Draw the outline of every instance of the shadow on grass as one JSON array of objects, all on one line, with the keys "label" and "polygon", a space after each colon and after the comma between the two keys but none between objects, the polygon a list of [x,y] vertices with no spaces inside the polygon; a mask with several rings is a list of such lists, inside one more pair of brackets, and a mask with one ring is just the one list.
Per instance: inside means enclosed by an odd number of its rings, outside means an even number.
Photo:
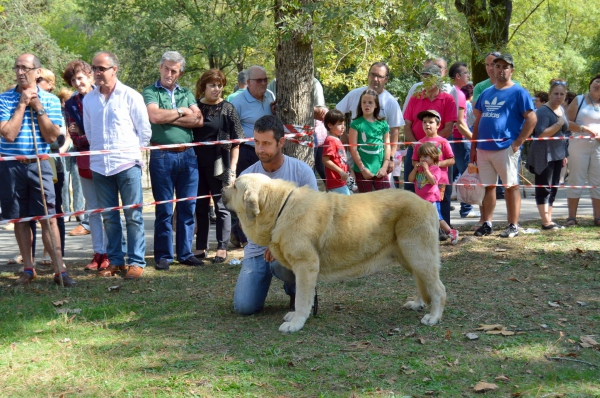
[{"label": "shadow on grass", "polygon": [[[549,361],[545,355],[600,364],[599,351],[579,347],[579,336],[596,334],[600,316],[597,229],[581,228],[556,235],[532,235],[508,241],[493,237],[469,241],[458,246],[442,245],[442,279],[448,289],[448,302],[442,323],[431,328],[418,323],[423,314],[401,309],[401,304],[416,291],[411,277],[399,269],[345,282],[319,284],[320,315],[309,319],[302,332],[285,336],[277,331],[289,303],[278,280],[273,281],[264,312],[247,318],[233,313],[232,296],[239,268],[226,265],[193,269],[175,266],[165,274],[149,269],[141,282],[126,282],[119,278],[107,280],[79,274],[80,286],[67,292],[53,286],[48,275],[24,289],[3,287],[0,291],[1,334],[0,363],[0,389],[8,396],[57,395],[64,392],[85,396],[270,396],[327,397],[412,395],[474,396],[472,386],[481,380],[497,383],[498,390],[487,395],[502,396],[519,393],[528,396],[560,393],[576,397],[599,395],[597,368],[567,360]],[[463,336],[480,325],[498,323],[518,333],[510,337],[479,333],[479,340],[469,341]],[[82,309],[79,315],[57,315],[51,301],[70,299],[63,307]],[[494,380],[504,374],[510,381]],[[121,288],[110,292],[107,287],[117,285]]]}]

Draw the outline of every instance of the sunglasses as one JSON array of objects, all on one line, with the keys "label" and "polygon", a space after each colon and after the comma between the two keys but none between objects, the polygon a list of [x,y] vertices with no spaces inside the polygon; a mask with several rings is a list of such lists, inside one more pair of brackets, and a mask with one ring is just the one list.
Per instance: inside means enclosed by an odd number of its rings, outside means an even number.
[{"label": "sunglasses", "polygon": [[92,66],[92,70],[94,73],[99,72],[103,73],[107,71],[108,70],[112,69],[116,66],[105,67],[97,66]]},{"label": "sunglasses", "polygon": [[266,78],[260,78],[256,79],[249,79],[247,80],[251,80],[255,81],[260,84],[264,84],[268,83],[268,79]]},{"label": "sunglasses", "polygon": [[555,81],[551,83],[551,86],[557,86],[555,85],[565,86],[565,87],[567,86],[567,82],[565,81]]}]

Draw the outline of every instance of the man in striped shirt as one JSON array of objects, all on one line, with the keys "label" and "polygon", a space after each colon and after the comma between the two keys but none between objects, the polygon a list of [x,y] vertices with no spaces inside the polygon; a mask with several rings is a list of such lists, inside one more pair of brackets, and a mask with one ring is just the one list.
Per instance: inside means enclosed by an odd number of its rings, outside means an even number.
[{"label": "man in striped shirt", "polygon": [[[0,95],[0,156],[36,155],[35,143],[39,154],[47,154],[51,143],[57,139],[62,121],[60,102],[57,97],[42,90],[37,87],[37,80],[40,76],[41,63],[35,55],[26,53],[17,58],[13,68],[17,82],[16,87]],[[0,200],[4,218],[10,219],[43,215],[45,211],[39,178],[42,179],[48,214],[55,214],[55,197],[52,168],[47,160],[40,160],[41,176],[39,176],[35,158],[26,160],[0,162]],[[62,259],[59,234],[56,219],[41,222],[44,247],[51,248],[54,240],[55,247],[50,251],[55,271],[54,282],[60,285],[60,273],[65,287],[73,287],[76,283],[67,273]],[[24,266],[24,270],[20,277],[14,282],[18,285],[26,285],[36,277],[31,247],[32,237],[29,223],[20,222],[15,225],[15,234]]]}]

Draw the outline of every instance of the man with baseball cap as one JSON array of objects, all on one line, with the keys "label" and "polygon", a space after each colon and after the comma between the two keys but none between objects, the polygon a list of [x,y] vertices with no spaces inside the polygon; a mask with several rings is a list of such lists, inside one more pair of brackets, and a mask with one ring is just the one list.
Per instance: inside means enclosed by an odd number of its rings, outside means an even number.
[{"label": "man with baseball cap", "polygon": [[[481,94],[474,108],[475,120],[473,131],[473,140],[491,139],[495,141],[479,142],[472,144],[470,159],[478,164],[480,179],[483,184],[495,184],[499,175],[507,187],[505,195],[508,219],[508,226],[499,236],[509,238],[519,235],[518,224],[520,212],[521,197],[518,187],[518,177],[520,153],[520,147],[532,133],[537,121],[531,97],[527,91],[512,81],[512,75],[514,71],[514,62],[511,54],[498,54],[494,60],[494,76],[497,82]],[[475,232],[475,236],[484,236],[492,234],[492,218],[496,203],[495,187],[486,187],[482,210],[482,217],[483,225]]]}]

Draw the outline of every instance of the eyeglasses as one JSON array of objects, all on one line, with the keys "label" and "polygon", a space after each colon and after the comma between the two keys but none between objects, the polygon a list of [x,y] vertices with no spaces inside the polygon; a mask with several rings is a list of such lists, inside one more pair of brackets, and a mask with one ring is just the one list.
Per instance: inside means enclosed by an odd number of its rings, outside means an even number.
[{"label": "eyeglasses", "polygon": [[493,55],[494,57],[498,57],[502,54],[499,52],[491,52],[487,54],[486,57],[487,58],[488,56]]},{"label": "eyeglasses", "polygon": [[387,78],[387,76],[383,76],[373,73],[369,73],[369,76],[375,79],[383,79]]},{"label": "eyeglasses", "polygon": [[565,81],[555,81],[551,83],[551,86],[562,85],[560,86],[565,86],[565,87],[567,86],[567,82]]},{"label": "eyeglasses", "polygon": [[457,75],[470,75],[470,72],[469,71],[466,71],[462,72],[458,72]]},{"label": "eyeglasses", "polygon": [[259,78],[257,79],[248,79],[246,80],[251,80],[255,81],[260,84],[264,84],[268,83],[268,78]]},{"label": "eyeglasses", "polygon": [[28,73],[33,70],[38,69],[39,68],[33,67],[31,68],[23,66],[14,66],[13,69],[14,72],[17,73],[20,71],[25,72],[23,73]]},{"label": "eyeglasses", "polygon": [[104,73],[108,70],[109,70],[116,67],[114,66],[106,67],[96,66],[92,66],[92,70],[94,73],[99,72]]}]

